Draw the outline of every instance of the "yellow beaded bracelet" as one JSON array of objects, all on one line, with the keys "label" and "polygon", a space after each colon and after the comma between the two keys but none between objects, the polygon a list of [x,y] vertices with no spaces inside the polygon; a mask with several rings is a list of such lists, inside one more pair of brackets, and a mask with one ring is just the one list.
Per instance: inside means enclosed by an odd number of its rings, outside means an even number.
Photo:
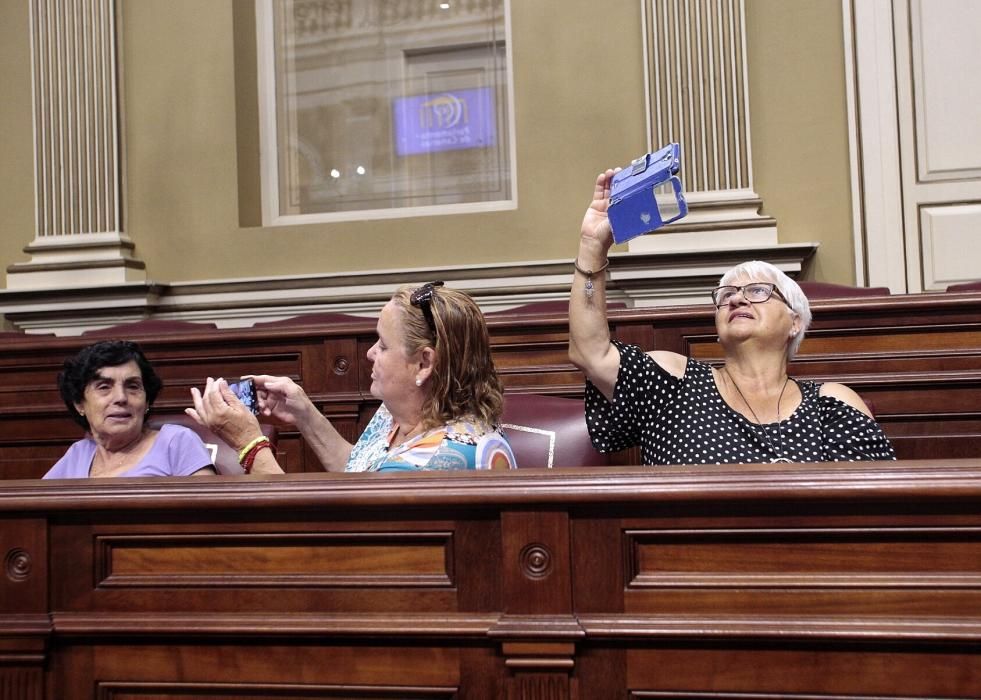
[{"label": "yellow beaded bracelet", "polygon": [[260,443],[265,442],[269,442],[269,438],[261,434],[260,436],[252,440],[238,452],[238,460],[240,465],[251,449]]}]

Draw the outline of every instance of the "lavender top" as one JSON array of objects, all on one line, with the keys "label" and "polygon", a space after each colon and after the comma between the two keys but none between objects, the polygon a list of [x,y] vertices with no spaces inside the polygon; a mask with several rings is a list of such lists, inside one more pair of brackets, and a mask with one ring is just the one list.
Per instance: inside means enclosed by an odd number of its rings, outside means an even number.
[{"label": "lavender top", "polygon": [[[186,476],[212,464],[212,459],[200,438],[191,430],[182,426],[166,424],[160,427],[159,433],[150,449],[137,465],[119,476],[125,477]],[[44,479],[69,478],[87,478],[96,452],[96,442],[90,437],[86,437],[72,444],[64,456],[44,475]]]}]

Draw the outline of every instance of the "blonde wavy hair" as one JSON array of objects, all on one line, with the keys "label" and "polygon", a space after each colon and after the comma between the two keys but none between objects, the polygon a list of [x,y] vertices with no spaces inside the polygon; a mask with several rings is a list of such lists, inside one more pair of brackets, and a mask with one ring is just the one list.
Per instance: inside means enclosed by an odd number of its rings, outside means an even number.
[{"label": "blonde wavy hair", "polygon": [[503,388],[492,359],[489,334],[483,314],[472,298],[466,293],[445,287],[435,287],[429,304],[436,330],[434,337],[421,308],[411,304],[411,294],[419,287],[408,285],[398,288],[392,299],[403,320],[405,351],[410,357],[427,346],[435,350],[434,366],[429,381],[430,391],[422,406],[422,418],[427,428],[468,417],[492,426],[498,424],[503,410]]}]

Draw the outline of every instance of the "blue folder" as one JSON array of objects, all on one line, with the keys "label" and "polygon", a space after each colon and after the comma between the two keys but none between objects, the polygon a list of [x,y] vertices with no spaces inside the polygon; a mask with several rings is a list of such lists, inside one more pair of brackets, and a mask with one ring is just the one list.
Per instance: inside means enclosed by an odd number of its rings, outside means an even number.
[{"label": "blue folder", "polygon": [[[680,169],[680,146],[675,142],[656,151],[637,158],[613,177],[608,212],[615,242],[620,243],[650,232],[684,217],[689,212],[681,181],[677,174]],[[674,196],[673,200],[663,199],[659,203],[654,191],[666,183],[670,183]]]}]

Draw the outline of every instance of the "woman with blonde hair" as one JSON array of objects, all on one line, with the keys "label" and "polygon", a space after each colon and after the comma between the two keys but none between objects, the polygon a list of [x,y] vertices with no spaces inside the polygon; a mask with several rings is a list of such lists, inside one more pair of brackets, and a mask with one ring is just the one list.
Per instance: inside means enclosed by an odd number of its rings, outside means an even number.
[{"label": "woman with blonde hair", "polygon": [[[383,402],[355,444],[344,439],[295,382],[286,377],[254,376],[261,414],[296,425],[327,471],[397,471],[513,468],[516,464],[511,448],[498,426],[503,407],[502,387],[491,357],[489,334],[480,309],[468,294],[444,287],[442,282],[432,282],[417,288],[401,287],[381,310],[377,325],[378,339],[366,354],[372,365],[370,393]],[[186,412],[240,451],[243,467],[255,473],[282,473],[254,418],[222,379],[209,379],[203,393],[192,388],[193,407]]]}]

